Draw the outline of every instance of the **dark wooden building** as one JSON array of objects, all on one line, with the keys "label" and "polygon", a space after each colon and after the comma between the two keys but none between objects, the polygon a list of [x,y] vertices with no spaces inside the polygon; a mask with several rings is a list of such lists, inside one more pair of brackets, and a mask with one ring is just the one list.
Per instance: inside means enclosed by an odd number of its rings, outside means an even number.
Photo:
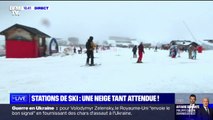
[{"label": "dark wooden building", "polygon": [[6,40],[5,44],[6,50],[6,58],[35,58],[44,56],[47,54],[45,54],[47,49],[46,42],[46,38],[50,37],[50,36],[40,31],[35,28],[30,27],[18,24],[16,24],[0,32],[0,35],[5,35]]}]

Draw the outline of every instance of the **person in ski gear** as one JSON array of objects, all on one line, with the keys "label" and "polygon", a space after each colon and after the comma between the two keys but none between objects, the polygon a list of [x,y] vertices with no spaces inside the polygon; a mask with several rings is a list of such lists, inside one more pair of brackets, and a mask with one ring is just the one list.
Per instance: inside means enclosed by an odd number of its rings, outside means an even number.
[{"label": "person in ski gear", "polygon": [[96,47],[96,53],[98,53],[99,46],[97,44]]},{"label": "person in ski gear", "polygon": [[[86,64],[89,65],[93,66],[94,64],[94,52],[93,52],[96,46],[93,41],[93,37],[91,36],[90,36],[86,44],[86,50],[87,48],[86,54],[87,52],[87,57]],[[91,59],[91,64],[89,64],[89,60]]]},{"label": "person in ski gear", "polygon": [[76,47],[74,47],[73,51],[74,49],[74,53],[76,53]]},{"label": "person in ski gear", "polygon": [[80,47],[79,51],[78,49],[78,54],[82,54],[82,47]]},{"label": "person in ski gear", "polygon": [[157,52],[157,48],[158,49],[156,45],[154,52]]},{"label": "person in ski gear", "polygon": [[139,46],[138,47],[138,53],[139,55],[137,63],[142,63],[143,54],[145,53],[144,50],[144,46],[142,42],[141,42]]},{"label": "person in ski gear", "polygon": [[175,58],[176,58],[177,52],[177,47],[176,43],[172,43],[171,47],[170,48],[170,57]]},{"label": "person in ski gear", "polygon": [[194,49],[194,46],[192,45],[190,45],[188,49],[188,55],[189,59],[194,59],[192,57],[192,53]]},{"label": "person in ski gear", "polygon": [[137,45],[135,45],[132,50],[133,54],[133,58],[137,58],[137,53],[136,55],[137,51]]},{"label": "person in ski gear", "polygon": [[181,53],[183,52],[183,47],[179,45],[178,47],[177,45],[177,53],[178,57],[181,57]]},{"label": "person in ski gear", "polygon": [[181,49],[179,48],[177,49],[178,57],[180,57]]},{"label": "person in ski gear", "polygon": [[197,47],[194,47],[193,51],[192,52],[192,59],[194,59],[195,60],[197,56]]}]

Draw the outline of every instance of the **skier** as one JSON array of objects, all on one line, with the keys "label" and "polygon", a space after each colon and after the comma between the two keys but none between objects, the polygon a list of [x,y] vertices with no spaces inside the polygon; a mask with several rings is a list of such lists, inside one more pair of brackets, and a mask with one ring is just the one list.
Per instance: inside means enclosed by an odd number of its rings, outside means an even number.
[{"label": "skier", "polygon": [[178,57],[180,57],[181,49],[179,48],[177,49]]},{"label": "skier", "polygon": [[76,47],[74,47],[73,51],[74,49],[74,53],[76,53]]},{"label": "skier", "polygon": [[80,47],[79,54],[82,54],[82,47]]},{"label": "skier", "polygon": [[139,57],[137,63],[142,63],[143,53],[145,54],[144,49],[144,48],[142,41],[138,47],[138,51]]},{"label": "skier", "polygon": [[188,49],[188,55],[189,59],[194,59],[192,57],[192,53],[194,49],[194,46],[192,45],[190,45]]},{"label": "skier", "polygon": [[157,52],[157,48],[158,49],[156,45],[154,52]]},{"label": "skier", "polygon": [[177,52],[177,48],[176,43],[172,43],[172,44],[170,48],[170,57],[175,58],[176,58]]},{"label": "skier", "polygon": [[[91,36],[90,36],[86,44],[86,46],[87,52],[86,50],[87,56],[86,65],[94,66],[94,52],[93,51],[95,48],[96,47],[93,41],[93,37]],[[89,59],[91,59],[91,64],[89,64]]]},{"label": "skier", "polygon": [[194,59],[195,61],[197,54],[197,48],[195,46],[192,52],[192,59]]},{"label": "skier", "polygon": [[98,53],[99,46],[97,44],[96,47],[96,53]]},{"label": "skier", "polygon": [[169,57],[173,56],[172,55],[172,48],[170,46],[169,51]]},{"label": "skier", "polygon": [[137,46],[135,45],[132,50],[133,54],[133,58],[137,58],[137,53],[136,55],[137,50]]}]

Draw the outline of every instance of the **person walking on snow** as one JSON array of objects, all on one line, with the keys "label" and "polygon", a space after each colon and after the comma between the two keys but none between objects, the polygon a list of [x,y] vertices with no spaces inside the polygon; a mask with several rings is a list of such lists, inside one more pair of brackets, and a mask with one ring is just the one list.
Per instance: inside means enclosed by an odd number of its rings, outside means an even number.
[{"label": "person walking on snow", "polygon": [[192,59],[194,59],[195,60],[197,56],[197,47],[194,47],[193,51],[192,52]]},{"label": "person walking on snow", "polygon": [[182,57],[180,56],[183,49],[181,46],[177,46],[177,53],[178,57]]},{"label": "person walking on snow", "polygon": [[133,58],[137,58],[137,53],[136,55],[137,51],[137,46],[135,45],[132,50],[133,54]]},{"label": "person walking on snow", "polygon": [[99,47],[100,46],[96,45],[96,53],[98,53]]},{"label": "person walking on snow", "polygon": [[[86,46],[87,52],[86,50],[87,56],[86,65],[94,66],[94,52],[93,52],[96,46],[93,41],[93,37],[91,35],[86,44]],[[91,59],[91,64],[89,64],[89,59]]]},{"label": "person walking on snow", "polygon": [[137,63],[142,63],[143,54],[145,54],[144,49],[144,48],[142,41],[138,47],[138,53],[139,55]]},{"label": "person walking on snow", "polygon": [[76,47],[74,47],[73,51],[74,49],[74,53],[76,53]]},{"label": "person walking on snow", "polygon": [[188,55],[189,59],[193,59],[193,55],[192,57],[193,53],[194,47],[193,45],[190,45],[188,49]]},{"label": "person walking on snow", "polygon": [[156,45],[154,52],[157,52],[158,47]]},{"label": "person walking on snow", "polygon": [[82,54],[82,47],[80,47],[79,52],[79,54]]},{"label": "person walking on snow", "polygon": [[177,52],[177,47],[176,43],[172,43],[172,46],[170,48],[170,57],[175,58],[176,58]]}]

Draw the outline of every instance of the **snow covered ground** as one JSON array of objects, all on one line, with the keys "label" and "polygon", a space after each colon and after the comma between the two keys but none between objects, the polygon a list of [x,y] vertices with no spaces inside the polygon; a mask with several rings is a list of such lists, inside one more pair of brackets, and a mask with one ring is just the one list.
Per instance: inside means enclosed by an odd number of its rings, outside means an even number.
[{"label": "snow covered ground", "polygon": [[213,51],[205,51],[201,54],[197,54],[197,60],[189,60],[186,53],[182,53],[180,58],[171,59],[168,55],[169,51],[162,50],[158,50],[158,52],[154,52],[154,50],[145,50],[144,63],[140,64],[136,64],[137,59],[132,58],[132,54],[131,49],[125,48],[113,48],[110,50],[102,51],[96,54],[95,55],[95,63],[101,63],[101,66],[89,67],[81,66],[85,64],[86,58],[86,54],[78,54],[62,57],[58,56],[30,59],[7,59],[3,57],[0,57],[0,103],[9,103],[9,93],[38,93],[43,92],[47,93],[52,92],[73,93],[108,92],[113,93],[118,92],[122,93],[127,92],[133,92],[142,93],[149,92],[160,93],[164,92],[185,93],[213,93],[213,75],[212,71],[213,59]]}]

